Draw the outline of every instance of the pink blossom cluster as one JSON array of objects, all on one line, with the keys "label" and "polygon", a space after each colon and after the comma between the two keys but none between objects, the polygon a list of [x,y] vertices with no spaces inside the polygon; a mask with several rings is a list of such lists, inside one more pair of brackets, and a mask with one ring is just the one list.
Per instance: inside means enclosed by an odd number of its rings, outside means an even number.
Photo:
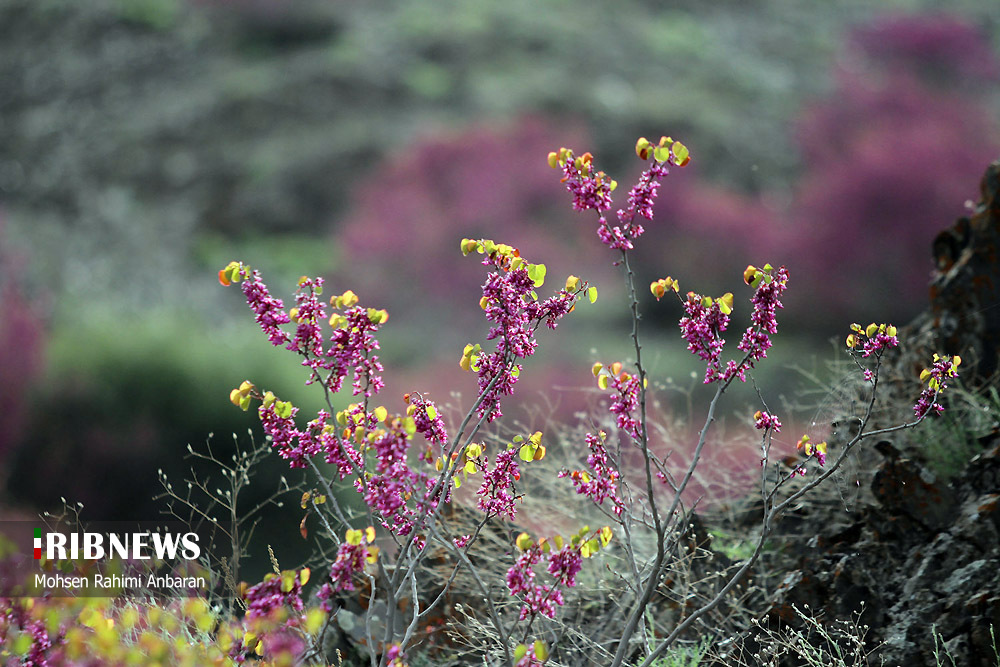
[{"label": "pink blossom cluster", "polygon": [[922,418],[931,414],[938,415],[944,411],[944,407],[937,402],[937,397],[946,389],[948,379],[956,377],[958,373],[957,369],[961,362],[961,358],[957,356],[951,357],[941,357],[935,353],[932,367],[921,372],[921,381],[928,384],[922,391],[913,409],[917,418]]},{"label": "pink blossom cluster", "polygon": [[[595,172],[592,161],[592,155],[588,152],[578,158],[574,157],[570,149],[561,148],[558,154],[550,154],[550,165],[554,166],[554,162],[560,165],[564,175],[562,181],[573,196],[572,208],[579,211],[594,210],[600,213],[611,209],[613,205],[611,194],[614,188],[613,183],[603,172]],[[553,155],[557,155],[557,159],[553,161]]]},{"label": "pink blossom cluster", "polygon": [[296,612],[303,612],[303,603],[301,599],[302,586],[299,572],[296,571],[292,587],[287,591],[283,591],[283,576],[272,573],[266,575],[264,580],[247,590],[244,597],[247,604],[247,616],[252,619],[269,617],[275,610],[286,607]]},{"label": "pink blossom cluster", "polygon": [[380,374],[384,369],[375,352],[379,347],[379,343],[374,336],[380,327],[380,323],[374,321],[370,310],[359,306],[355,306],[346,310],[343,314],[345,322],[333,332],[327,354],[328,359],[322,366],[333,371],[327,381],[330,391],[335,392],[340,390],[343,380],[349,372],[353,372],[353,395],[363,394],[367,398],[375,394],[385,386]]},{"label": "pink blossom cluster", "polygon": [[[299,282],[296,294],[296,307],[286,314],[282,301],[271,296],[258,271],[240,265],[230,274],[243,279],[242,289],[255,318],[274,346],[284,345],[304,357],[303,364],[313,371],[307,384],[319,378],[324,370],[329,372],[324,382],[331,392],[338,392],[348,374],[354,372],[353,394],[369,397],[385,386],[380,375],[383,368],[374,352],[380,348],[374,336],[387,316],[383,310],[379,312],[353,305],[347,308],[340,317],[329,341],[329,348],[324,352],[320,324],[325,317],[325,309],[318,297],[322,291],[323,279],[302,277]],[[279,326],[295,319],[296,332],[293,339]],[[342,305],[356,302],[356,297]]]},{"label": "pink blossom cluster", "polygon": [[297,429],[294,418],[298,411],[298,407],[292,407],[290,416],[284,418],[278,414],[275,402],[269,405],[263,404],[258,408],[258,413],[264,432],[271,437],[272,448],[276,449],[281,457],[288,460],[290,468],[305,468],[308,464],[308,460],[320,452],[320,445],[312,438]]},{"label": "pink blossom cluster", "polygon": [[669,173],[668,162],[660,162],[654,159],[650,168],[644,171],[636,185],[630,191],[628,200],[629,204],[627,209],[617,211],[618,225],[609,226],[606,217],[602,215],[599,220],[598,235],[602,243],[612,249],[628,250],[633,249],[634,243],[645,231],[643,226],[635,220],[636,214],[652,221],[653,207],[661,181]]},{"label": "pink blossom cluster", "polygon": [[[733,361],[728,362],[724,377],[725,381],[734,376],[745,382],[745,373],[748,368],[753,368],[756,361],[767,357],[766,352],[772,345],[769,335],[777,333],[776,310],[783,308],[780,298],[786,289],[789,276],[786,267],[782,266],[773,272],[769,264],[761,270],[751,266],[744,275],[748,283],[758,282],[751,303],[753,307],[751,314],[751,324],[744,333],[737,348],[747,354],[745,362],[738,364]],[[747,274],[754,268],[754,274],[752,278]]]},{"label": "pink blossom cluster", "polygon": [[500,397],[511,395],[522,366],[512,361],[530,357],[538,346],[533,334],[543,320],[548,327],[555,329],[558,320],[572,309],[581,290],[571,292],[564,289],[543,302],[538,302],[532,295],[536,284],[523,264],[515,267],[512,256],[518,259],[516,251],[506,254],[497,250],[488,254],[482,263],[492,269],[482,288],[482,304],[488,320],[493,323],[486,340],[497,340],[496,351],[478,357],[477,364],[478,383],[482,399],[477,414],[491,422],[502,415]]},{"label": "pink blossom cluster", "polygon": [[422,434],[429,443],[443,447],[448,443],[449,437],[443,421],[434,403],[417,394],[409,394],[409,404],[413,406],[412,415],[416,428],[416,432]]},{"label": "pink blossom cluster", "polygon": [[687,349],[707,362],[704,383],[711,383],[720,377],[720,358],[726,340],[722,336],[729,324],[729,315],[723,312],[721,300],[717,299],[713,300],[689,291],[683,303],[685,314],[679,322],[682,336],[688,343]]},{"label": "pink blossom cluster", "polygon": [[249,271],[244,267],[239,270],[244,279],[242,289],[248,304],[255,315],[255,319],[267,336],[272,345],[279,346],[288,343],[290,339],[287,333],[281,329],[280,325],[290,322],[290,318],[284,310],[283,300],[271,296],[267,286],[263,283],[259,271],[255,270]]},{"label": "pink blossom cluster", "polygon": [[579,550],[570,544],[565,544],[563,548],[550,554],[547,570],[561,585],[569,587],[575,586],[576,582],[576,576],[582,568],[582,557]]},{"label": "pink blossom cluster", "polygon": [[638,376],[623,372],[617,375],[610,376],[608,385],[616,391],[611,396],[612,401],[609,409],[611,413],[616,415],[617,427],[627,432],[636,442],[641,439],[640,409],[639,404],[642,386]]},{"label": "pink blossom cluster", "polygon": [[[862,357],[869,357],[873,354],[881,354],[885,349],[898,346],[898,339],[894,332],[891,336],[883,330],[879,330],[873,337],[862,337],[861,344],[859,352]],[[890,328],[894,331],[894,327]]]},{"label": "pink blossom cluster", "polygon": [[325,308],[319,297],[322,291],[323,279],[318,277],[314,279],[303,277],[299,282],[295,297],[297,306],[293,310],[296,323],[295,335],[285,348],[297,352],[305,358],[302,364],[313,369],[313,374],[307,384],[320,377],[318,371],[322,366],[321,361],[323,354],[323,336],[320,324],[325,318]]},{"label": "pink blossom cluster", "polygon": [[[331,423],[331,414],[323,410],[301,431],[294,422],[299,409],[266,394],[257,412],[275,450],[294,468],[307,468],[310,459],[324,452],[327,463],[335,464],[341,480],[353,475],[356,487],[387,529],[398,535],[409,535],[417,518],[450,498],[451,487],[432,495],[434,480],[425,474],[412,471],[407,460],[412,426],[432,444],[442,447],[448,442],[447,432],[432,403],[417,396],[411,406],[412,425],[399,418],[388,420],[383,408],[379,417],[358,403],[338,416],[339,425]],[[384,386],[380,376],[383,367],[374,353],[380,348],[375,335],[388,314],[357,306],[357,296],[349,291],[330,300],[339,313],[329,320],[333,330],[325,351],[319,322],[326,317],[324,306],[318,298],[322,291],[323,279],[300,278],[296,295],[296,307],[286,314],[281,301],[271,297],[258,272],[234,262],[219,273],[223,285],[243,279],[243,293],[272,344],[280,344],[304,357],[303,364],[312,370],[309,383],[321,378],[331,393],[341,390],[345,378],[353,372],[353,394],[370,397]],[[490,285],[498,305],[489,313],[496,324],[492,335],[503,337],[497,348],[514,355],[527,356],[534,350],[533,329],[543,319],[555,327],[555,320],[570,309],[575,295],[567,292],[526,310],[524,297],[534,283],[522,269],[505,272]],[[293,339],[280,329],[281,323],[296,322],[296,332]],[[521,306],[510,318],[501,309],[513,301]],[[369,470],[365,452],[372,452],[374,470]],[[419,503],[419,513],[407,504],[412,497]],[[240,396],[253,388],[247,382]]]},{"label": "pink blossom cluster", "polygon": [[355,591],[353,576],[357,573],[363,572],[366,560],[369,556],[369,548],[364,537],[357,545],[345,541],[339,546],[337,556],[330,570],[329,581],[325,582],[317,594],[317,598],[321,600],[321,607],[329,613],[333,608],[332,599],[337,591]]},{"label": "pink blossom cluster", "polygon": [[[637,215],[652,221],[654,204],[661,181],[669,172],[669,164],[687,164],[687,149],[664,136],[656,148],[642,137],[637,143],[636,152],[642,160],[652,157],[651,166],[642,173],[639,180],[629,193],[628,207],[617,211],[618,224],[611,225],[604,214],[614,206],[611,194],[618,184],[601,171],[594,171],[593,156],[588,152],[578,157],[574,156],[573,151],[565,148],[549,154],[549,163],[553,168],[560,167],[563,173],[562,181],[573,196],[573,210],[595,210],[599,215],[598,235],[602,243],[612,249],[629,250],[634,247],[634,241],[645,232],[643,226],[635,220]],[[678,161],[674,148],[684,151],[682,160]]]},{"label": "pink blossom cluster", "polygon": [[43,619],[32,619],[27,608],[15,599],[0,597],[0,646],[6,645],[18,631],[31,637],[31,643],[22,662],[14,662],[19,665],[44,667],[63,664],[62,657],[59,652],[64,642],[64,629],[61,627],[50,636]]},{"label": "pink blossom cluster", "polygon": [[541,561],[542,553],[541,549],[537,544],[533,544],[520,554],[515,563],[508,571],[506,575],[506,581],[511,595],[520,596],[524,602],[519,615],[519,620],[523,620],[540,614],[549,618],[555,618],[555,605],[562,605],[564,601],[561,591],[557,588],[547,585],[537,584],[533,566]]},{"label": "pink blossom cluster", "polygon": [[[847,336],[846,344],[851,354],[865,358],[875,356],[878,360],[886,349],[898,346],[897,331],[896,327],[890,324],[877,324],[873,323],[864,328],[855,323],[850,326],[852,333]],[[875,383],[875,372],[869,368],[864,368],[863,373],[865,380],[870,383]]]},{"label": "pink blossom cluster", "polygon": [[[825,441],[814,444],[808,435],[803,435],[796,445],[796,449],[804,453],[806,457],[814,457],[821,467],[826,465],[828,445]],[[805,466],[800,466],[793,471],[792,476],[798,474],[805,475]]]},{"label": "pink blossom cluster", "polygon": [[606,499],[610,499],[614,505],[612,509],[616,515],[620,516],[624,508],[624,504],[617,494],[617,490],[620,473],[610,464],[604,443],[606,435],[603,431],[596,435],[588,432],[585,437],[590,453],[586,461],[591,472],[563,470],[557,475],[561,478],[569,476],[578,494],[585,495],[591,498],[595,504],[602,505]]},{"label": "pink blossom cluster", "polygon": [[516,459],[517,449],[508,447],[496,455],[493,469],[488,468],[488,457],[484,455],[483,481],[477,493],[478,498],[477,507],[489,516],[498,516],[503,515],[512,520],[516,517],[516,509],[513,482],[520,478],[519,466]]},{"label": "pink blossom cluster", "polygon": [[776,416],[764,411],[757,411],[754,415],[754,425],[757,430],[771,430],[774,432],[780,432],[782,424]]},{"label": "pink blossom cluster", "polygon": [[[367,505],[377,512],[383,526],[394,534],[403,536],[411,533],[415,524],[440,502],[441,492],[432,497],[435,480],[425,473],[415,471],[408,465],[407,456],[411,441],[405,423],[397,418],[375,430],[369,435],[366,446],[375,454],[375,470],[355,479],[355,487],[363,496]],[[421,500],[419,511],[409,506],[407,502],[412,496]],[[444,495],[444,502],[450,501],[450,495]],[[450,494],[450,486],[444,493]]]}]

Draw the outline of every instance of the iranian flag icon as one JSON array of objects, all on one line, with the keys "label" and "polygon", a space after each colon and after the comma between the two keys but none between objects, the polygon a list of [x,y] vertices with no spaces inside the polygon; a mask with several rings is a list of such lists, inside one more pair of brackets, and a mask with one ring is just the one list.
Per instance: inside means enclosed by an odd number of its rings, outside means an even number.
[{"label": "iranian flag icon", "polygon": [[41,529],[36,527],[34,530],[34,559],[41,559],[42,548]]}]

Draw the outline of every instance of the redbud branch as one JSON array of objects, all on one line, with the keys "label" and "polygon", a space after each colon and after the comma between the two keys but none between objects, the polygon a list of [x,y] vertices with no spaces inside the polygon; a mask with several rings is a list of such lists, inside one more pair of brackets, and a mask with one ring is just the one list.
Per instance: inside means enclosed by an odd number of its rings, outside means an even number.
[{"label": "redbud branch", "polygon": [[[634,608],[622,633],[612,667],[619,667],[625,659],[629,641],[634,633],[659,581],[665,555],[663,546],[664,534],[661,530],[658,516],[654,514],[657,530],[657,555],[653,562],[653,568],[644,588],[642,596]],[[708,432],[715,419],[715,414],[720,398],[737,375],[734,374],[719,384],[709,406],[705,422],[701,430],[694,454],[683,478],[676,490],[666,517],[672,518],[681,502],[681,498],[697,467],[705,445]],[[708,609],[700,612],[696,611],[677,627],[683,629],[690,625],[693,620],[714,608],[723,597],[718,597],[716,602]],[[662,651],[680,633],[676,628],[658,650]],[[749,360],[751,353],[747,352],[740,364],[741,368]],[[648,657],[643,666],[649,662]]]},{"label": "redbud branch", "polygon": [[[718,606],[759,557],[766,539],[773,530],[772,522],[790,504],[810,491],[834,474],[841,466],[854,446],[871,437],[915,427],[924,419],[926,415],[904,424],[868,432],[864,430],[873,415],[881,360],[877,359],[872,381],[872,391],[864,417],[860,419],[860,426],[858,432],[845,446],[833,464],[820,475],[778,504],[772,504],[778,490],[789,478],[779,481],[764,497],[764,513],[762,529],[753,553],[727,583],[717,593],[715,597],[674,628],[670,635],[641,663],[640,667],[647,667],[669,647],[676,638],[696,620]],[[768,511],[768,503],[772,505]]]},{"label": "redbud branch", "polygon": [[[653,562],[652,572],[643,590],[640,598],[636,603],[619,640],[619,644],[611,667],[617,667],[622,664],[629,641],[636,629],[640,619],[653,594],[659,580],[660,570],[665,557],[664,541],[665,533],[655,501],[655,492],[649,455],[646,407],[646,373],[641,361],[641,347],[638,331],[639,322],[638,299],[635,284],[635,277],[630,265],[628,251],[621,249],[632,318],[632,338],[636,355],[636,364],[639,375],[640,407],[640,439],[639,443],[643,456],[646,485],[646,494],[654,524],[657,544],[657,552]],[[671,516],[674,508],[666,515]]]}]

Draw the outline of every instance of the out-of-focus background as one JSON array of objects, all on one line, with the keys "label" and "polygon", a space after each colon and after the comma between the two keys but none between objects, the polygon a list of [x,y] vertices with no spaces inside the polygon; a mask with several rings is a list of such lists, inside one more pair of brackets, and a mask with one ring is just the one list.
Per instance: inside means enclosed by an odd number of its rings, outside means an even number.
[{"label": "out-of-focus background", "polygon": [[[90,519],[152,518],[159,467],[180,479],[187,445],[260,427],[227,401],[230,389],[248,378],[311,411],[320,405],[293,358],[267,345],[235,288],[222,289],[215,274],[232,258],[250,262],[287,303],[298,275],[324,275],[329,295],[351,287],[367,305],[389,309],[382,350],[389,385],[383,402],[398,410],[401,392],[420,389],[439,401],[460,404],[475,392],[475,379],[457,367],[463,344],[482,340],[486,327],[477,304],[482,267],[458,252],[461,237],[487,237],[516,245],[529,260],[546,263],[555,287],[571,272],[597,284],[602,299],[569,315],[522,374],[521,397],[568,421],[591,402],[590,364],[629,358],[622,279],[595,235],[595,217],[574,212],[545,154],[563,145],[590,151],[626,192],[642,167],[632,150],[636,137],[669,134],[690,146],[693,162],[664,183],[656,220],[642,239],[640,285],[669,274],[686,290],[716,295],[733,290],[745,318],[741,274],[747,263],[787,264],[792,279],[767,385],[776,396],[796,393],[794,365],[812,369],[853,321],[906,322],[924,308],[932,237],[966,211],[984,167],[1000,154],[1000,14],[983,0],[680,2],[509,2],[276,0],[0,0],[0,454],[1,506],[28,512],[55,508],[60,497],[85,503]],[[661,384],[687,387],[700,364],[684,351],[675,326],[679,307],[644,295],[646,353]]]}]

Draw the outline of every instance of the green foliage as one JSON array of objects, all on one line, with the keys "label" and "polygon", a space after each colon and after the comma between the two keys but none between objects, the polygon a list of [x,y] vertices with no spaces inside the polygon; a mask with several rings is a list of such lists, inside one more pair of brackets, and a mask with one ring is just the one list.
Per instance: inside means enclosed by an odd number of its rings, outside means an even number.
[{"label": "green foliage", "polygon": [[751,557],[755,549],[755,544],[753,540],[744,536],[740,536],[720,528],[710,528],[708,531],[712,538],[712,549],[724,555],[734,561],[741,561]]},{"label": "green foliage", "polygon": [[123,18],[157,30],[166,30],[175,25],[178,15],[182,9],[181,3],[177,0],[117,0],[118,10]]},{"label": "green foliage", "polygon": [[[703,638],[699,643],[686,645],[679,644],[651,663],[650,667],[698,667],[703,659],[707,654],[711,645],[711,639]],[[647,609],[646,617],[649,635],[653,635],[655,627],[651,613]],[[649,650],[654,647],[648,644]]]},{"label": "green foliage", "polygon": [[960,385],[950,389],[946,397],[946,409],[943,414],[923,422],[918,432],[920,440],[920,452],[925,459],[927,468],[936,475],[947,481],[962,471],[972,457],[983,450],[980,439],[994,432],[1000,422],[1000,394],[994,386],[983,392],[971,392]]}]

